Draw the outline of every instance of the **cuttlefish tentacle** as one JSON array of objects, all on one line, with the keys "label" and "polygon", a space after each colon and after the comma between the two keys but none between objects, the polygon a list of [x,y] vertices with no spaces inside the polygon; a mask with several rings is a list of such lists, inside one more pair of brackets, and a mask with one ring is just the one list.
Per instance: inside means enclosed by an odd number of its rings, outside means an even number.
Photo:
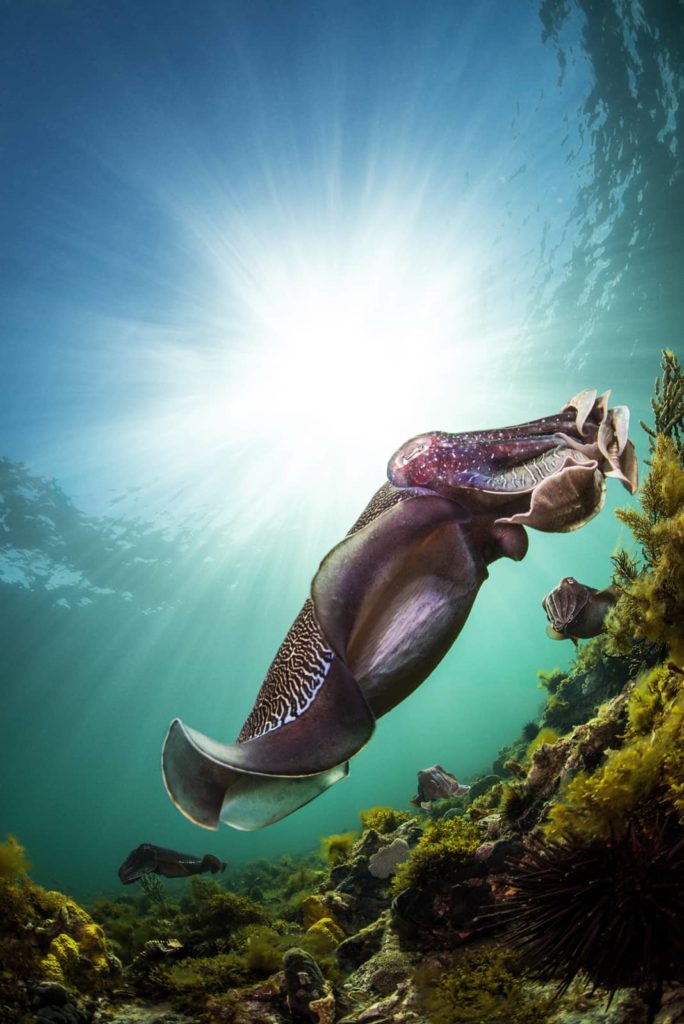
[{"label": "cuttlefish tentacle", "polygon": [[596,391],[587,390],[571,399],[558,416],[545,418],[505,430],[489,430],[461,435],[438,432],[416,436],[404,444],[392,457],[388,466],[388,478],[397,487],[419,486],[454,499],[475,514],[498,511],[498,522],[525,525],[551,532],[567,531],[583,525],[602,507],[604,475],[616,476],[633,494],[636,489],[637,471],[633,447],[627,436],[629,416],[627,408],[608,409],[608,392],[596,399]]},{"label": "cuttlefish tentacle", "polygon": [[636,458],[628,436],[628,412],[624,407],[608,408],[608,396],[588,389],[571,399],[559,414],[504,429],[452,434],[433,432],[410,439],[390,459],[387,482],[375,494],[347,535],[324,559],[313,581],[311,594],[278,651],[235,744],[220,744],[175,720],[169,731],[163,753],[164,779],[171,798],[188,817],[207,828],[217,828],[219,820],[249,830],[273,822],[306,803],[347,774],[349,758],[369,740],[376,721],[423,682],[451,646],[465,622],[491,562],[502,557],[522,560],[529,545],[524,526],[557,533],[580,527],[602,507],[605,476],[615,476],[633,493],[636,488]]}]

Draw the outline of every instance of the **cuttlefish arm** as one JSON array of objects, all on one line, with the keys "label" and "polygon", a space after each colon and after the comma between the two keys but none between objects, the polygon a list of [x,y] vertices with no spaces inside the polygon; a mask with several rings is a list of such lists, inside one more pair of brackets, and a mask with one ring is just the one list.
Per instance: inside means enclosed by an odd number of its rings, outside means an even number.
[{"label": "cuttlefish arm", "polygon": [[580,527],[598,513],[604,501],[604,476],[616,477],[633,494],[637,487],[637,467],[634,449],[627,437],[629,414],[625,407],[608,408],[609,391],[597,398],[595,390],[585,390],[570,400],[559,414],[509,428],[456,434],[433,432],[410,439],[390,458],[387,478],[397,487],[423,487],[455,500],[474,513],[496,512],[498,523],[518,524],[549,532],[564,532]]}]

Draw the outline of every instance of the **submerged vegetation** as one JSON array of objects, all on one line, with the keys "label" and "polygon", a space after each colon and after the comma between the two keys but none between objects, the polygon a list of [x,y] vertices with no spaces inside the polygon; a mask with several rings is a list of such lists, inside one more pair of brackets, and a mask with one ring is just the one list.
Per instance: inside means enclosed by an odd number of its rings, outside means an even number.
[{"label": "submerged vegetation", "polygon": [[614,555],[614,581],[621,593],[601,635],[580,644],[570,669],[539,672],[546,707],[462,796],[436,801],[428,812],[377,806],[358,811],[362,829],[321,837],[319,851],[253,863],[218,880],[196,876],[168,889],[153,875],[118,899],[98,899],[88,912],[71,899],[33,884],[24,850],[11,835],[0,847],[0,1019],[17,1024],[51,991],[87,1020],[96,999],[142,999],[171,1006],[201,1024],[352,1024],[372,1020],[451,1024],[550,1024],[563,1006],[573,1023],[617,989],[610,1014],[627,999],[626,1021],[653,1022],[668,984],[684,983],[684,457],[684,389],[679,362],[666,352],[653,403],[655,426],[649,429],[649,469],[635,506],[617,513],[635,543]]},{"label": "submerged vegetation", "polygon": [[429,1014],[430,1024],[480,1024],[485,1021],[489,1024],[544,1024],[548,1019],[552,998],[528,984],[516,954],[486,941],[473,948],[464,948],[446,971],[443,964],[430,964],[416,970],[416,981],[421,1002]]},{"label": "submerged vegetation", "polygon": [[457,817],[449,819],[440,819],[430,822],[418,842],[409,859],[398,865],[393,881],[393,890],[397,892],[410,887],[423,887],[435,881],[440,881],[462,868],[470,859],[482,842],[482,833],[478,826],[472,822]]}]

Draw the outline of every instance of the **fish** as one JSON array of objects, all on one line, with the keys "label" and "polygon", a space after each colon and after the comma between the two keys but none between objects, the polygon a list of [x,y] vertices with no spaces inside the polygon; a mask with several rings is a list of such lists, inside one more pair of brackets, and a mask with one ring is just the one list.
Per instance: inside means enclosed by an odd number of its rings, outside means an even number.
[{"label": "fish", "polygon": [[208,872],[215,873],[226,870],[227,864],[212,854],[207,854],[200,858],[144,842],[131,851],[118,870],[118,875],[121,882],[126,885],[138,880],[143,876],[151,873],[170,878],[183,877]]},{"label": "fish", "polygon": [[440,764],[436,764],[431,767],[418,771],[418,788],[416,796],[411,799],[411,803],[425,810],[430,810],[433,801],[453,796],[461,796],[469,792],[470,787],[459,783],[455,776],[447,771]]},{"label": "fish", "polygon": [[549,621],[546,633],[553,639],[571,639],[576,645],[578,640],[595,637],[603,631],[607,614],[617,601],[620,593],[618,588],[612,585],[601,590],[580,583],[572,577],[566,577],[542,599],[542,605]]},{"label": "fish", "polygon": [[313,578],[310,593],[276,653],[235,743],[218,742],[175,718],[170,726],[162,749],[162,774],[170,799],[184,815],[199,826],[216,830],[221,822],[241,830],[258,829],[285,817],[348,776],[350,759],[370,741],[377,720],[410,695],[431,673],[459,636],[492,562],[504,557],[520,562],[528,551],[527,527],[547,532],[565,532],[580,528],[602,509],[606,477],[615,478],[633,494],[637,487],[637,461],[628,433],[629,409],[608,406],[609,393],[586,389],[570,400],[558,414],[510,427],[454,434],[437,431],[410,438],[390,457],[386,478],[340,543],[325,556]]}]

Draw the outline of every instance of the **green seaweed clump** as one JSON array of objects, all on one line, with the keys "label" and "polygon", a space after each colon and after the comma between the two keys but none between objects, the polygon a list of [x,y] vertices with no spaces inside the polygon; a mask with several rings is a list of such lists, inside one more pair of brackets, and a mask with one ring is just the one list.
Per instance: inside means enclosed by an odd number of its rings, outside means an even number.
[{"label": "green seaweed clump", "polygon": [[208,995],[220,993],[245,983],[249,975],[249,970],[245,957],[236,950],[211,957],[200,957],[184,959],[172,964],[161,963],[153,966],[149,974],[149,982],[171,999],[173,1003],[178,1009],[189,1010],[197,1010],[200,1002],[204,1002]]},{"label": "green seaweed clump", "polygon": [[359,812],[359,816],[364,830],[372,829],[381,834],[387,834],[393,832],[402,824],[411,819],[411,814],[407,812],[396,810],[390,807],[376,806]]},{"label": "green seaweed clump", "polygon": [[357,832],[349,831],[349,832],[321,837],[321,849],[323,857],[332,867],[342,863],[347,860],[350,855],[353,846],[359,838]]},{"label": "green seaweed clump", "polygon": [[13,835],[8,834],[5,842],[0,844],[0,880],[14,881],[18,875],[27,873],[30,869],[30,865],[26,859],[24,848],[21,846]]},{"label": "green seaweed clump", "polygon": [[662,353],[661,365],[663,378],[656,378],[653,397],[651,403],[654,415],[654,429],[641,421],[641,426],[649,436],[649,444],[652,452],[656,445],[658,436],[661,435],[671,440],[680,457],[684,457],[684,379],[678,359],[672,351],[665,349]]},{"label": "green seaweed clump", "polygon": [[177,934],[179,939],[190,946],[200,943],[207,950],[214,944],[225,942],[232,934],[245,925],[266,922],[267,916],[264,910],[255,902],[247,897],[230,892],[217,882],[194,876],[190,881],[190,894],[181,904],[181,908],[187,912],[177,920]]},{"label": "green seaweed clump", "polygon": [[618,509],[616,515],[631,531],[640,548],[641,558],[620,549],[614,556],[614,582],[622,591],[620,598],[606,619],[609,653],[629,654],[635,642],[665,645],[670,650],[670,656],[681,668],[684,664],[684,632],[681,625],[684,620],[684,378],[678,361],[672,352],[664,350],[662,362],[663,377],[656,380],[655,396],[652,400],[655,424],[653,428],[641,422],[649,437],[650,471],[640,489],[639,508]]},{"label": "green seaweed clump", "polygon": [[397,871],[392,882],[392,890],[396,894],[409,887],[422,887],[432,883],[448,880],[450,874],[457,871],[468,863],[483,840],[481,830],[476,824],[460,817],[446,819],[442,818],[430,822],[408,859],[397,866]]},{"label": "green seaweed clump", "polygon": [[525,760],[529,760],[535,752],[545,744],[552,745],[558,740],[559,734],[556,730],[549,727],[544,727],[539,730],[528,746],[525,755]]},{"label": "green seaweed clump", "polygon": [[653,455],[652,468],[640,491],[640,508],[618,509],[616,514],[631,530],[642,551],[642,565],[622,552],[614,557],[616,583],[622,590],[620,598],[606,619],[606,629],[611,642],[609,648],[615,653],[629,654],[634,638],[667,645],[671,656],[680,666],[684,665],[684,632],[681,625],[684,620],[684,467],[672,441],[660,434]]},{"label": "green seaweed clump", "polygon": [[7,1023],[25,1019],[28,1012],[28,992],[41,982],[55,982],[77,990],[86,998],[113,991],[118,983],[121,965],[113,954],[102,930],[82,907],[62,893],[45,890],[30,880],[24,872],[28,866],[20,843],[9,839],[3,846],[5,854],[3,875],[0,879],[0,1019]]},{"label": "green seaweed clump", "polygon": [[567,785],[556,802],[550,806],[545,832],[551,838],[569,833],[578,836],[608,838],[622,835],[630,824],[652,816],[654,806],[674,811],[684,823],[684,689],[682,675],[675,666],[659,666],[633,688],[627,706],[628,725],[624,743],[620,748],[608,751],[604,762],[592,774],[578,773]]},{"label": "green seaweed clump", "polygon": [[428,1012],[430,1024],[542,1024],[549,1020],[552,1004],[551,998],[530,985],[526,980],[516,954],[489,943],[463,948],[453,966],[446,969],[440,964],[419,967],[415,973],[415,980],[421,1001]]}]

